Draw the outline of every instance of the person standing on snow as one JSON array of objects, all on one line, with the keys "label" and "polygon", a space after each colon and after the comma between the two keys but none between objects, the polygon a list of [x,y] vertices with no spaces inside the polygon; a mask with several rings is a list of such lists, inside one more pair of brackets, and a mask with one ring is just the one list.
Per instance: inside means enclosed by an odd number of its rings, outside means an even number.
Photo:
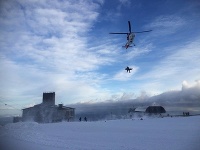
[{"label": "person standing on snow", "polygon": [[85,116],[84,120],[87,122],[87,118]]}]

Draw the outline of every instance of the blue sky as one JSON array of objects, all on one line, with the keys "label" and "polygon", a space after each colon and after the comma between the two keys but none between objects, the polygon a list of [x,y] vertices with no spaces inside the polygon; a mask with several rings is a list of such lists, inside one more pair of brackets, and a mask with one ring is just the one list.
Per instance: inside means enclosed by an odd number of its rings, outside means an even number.
[{"label": "blue sky", "polygon": [[[0,83],[1,87],[0,90],[1,106],[2,110],[9,109],[2,105],[5,103],[20,109],[41,103],[43,92],[56,91],[56,103],[72,104],[79,102],[96,102],[110,100],[114,100],[127,94],[127,99],[138,97],[144,91],[149,95],[160,94],[167,91],[177,90],[181,90],[182,86],[200,86],[200,20],[200,2],[197,0],[168,0],[154,0],[150,1],[140,0],[97,0],[89,1],[76,0],[78,1],[69,0],[65,1],[61,0],[50,1],[42,0],[5,0],[1,1],[0,16]],[[121,47],[126,44],[126,35],[110,35],[109,32],[128,32],[128,20],[131,21],[133,31],[139,31],[152,29],[152,32],[141,34],[137,34],[134,43],[137,45],[126,50]],[[124,70],[127,65],[133,68],[132,73],[128,73]]]}]

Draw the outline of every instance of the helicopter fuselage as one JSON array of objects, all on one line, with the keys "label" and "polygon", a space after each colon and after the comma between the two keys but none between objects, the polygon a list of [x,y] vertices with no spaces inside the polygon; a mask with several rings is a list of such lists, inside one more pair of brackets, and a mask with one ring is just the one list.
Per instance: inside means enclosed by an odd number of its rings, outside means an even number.
[{"label": "helicopter fuselage", "polygon": [[127,42],[125,46],[126,50],[129,46],[130,48],[130,46],[133,42],[135,37],[135,34],[133,33],[128,33],[127,36]]}]

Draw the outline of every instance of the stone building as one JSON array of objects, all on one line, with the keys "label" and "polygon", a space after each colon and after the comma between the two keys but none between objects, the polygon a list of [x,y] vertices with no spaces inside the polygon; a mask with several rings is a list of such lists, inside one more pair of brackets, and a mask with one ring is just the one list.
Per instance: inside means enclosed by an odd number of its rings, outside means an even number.
[{"label": "stone building", "polygon": [[40,123],[44,123],[59,122],[64,120],[69,121],[73,121],[75,116],[75,108],[74,108],[63,106],[63,104],[55,105],[55,92],[51,92],[49,93],[43,93],[43,100],[41,104],[38,104],[28,108],[22,109],[23,110],[22,117],[22,121],[26,121],[31,120]]}]

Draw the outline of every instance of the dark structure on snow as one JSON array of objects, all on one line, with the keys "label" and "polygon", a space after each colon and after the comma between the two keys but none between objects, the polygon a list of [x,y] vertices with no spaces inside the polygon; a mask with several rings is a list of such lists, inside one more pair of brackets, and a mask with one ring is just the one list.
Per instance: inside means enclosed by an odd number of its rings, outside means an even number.
[{"label": "dark structure on snow", "polygon": [[151,106],[147,107],[147,108],[145,112],[148,113],[166,113],[166,110],[161,106]]},{"label": "dark structure on snow", "polygon": [[17,117],[13,117],[13,123],[14,123],[22,121],[22,117],[15,116]]},{"label": "dark structure on snow", "polygon": [[55,105],[55,92],[50,92],[52,93],[43,93],[43,104],[48,105]]},{"label": "dark structure on snow", "polygon": [[52,92],[48,93],[43,93],[43,101],[41,104],[35,105],[32,107],[27,108],[23,109],[22,117],[22,121],[32,120],[39,123],[44,123],[59,122],[63,120],[69,121],[73,121],[75,116],[75,108],[67,107],[63,106],[63,104],[55,105],[55,92]]}]

